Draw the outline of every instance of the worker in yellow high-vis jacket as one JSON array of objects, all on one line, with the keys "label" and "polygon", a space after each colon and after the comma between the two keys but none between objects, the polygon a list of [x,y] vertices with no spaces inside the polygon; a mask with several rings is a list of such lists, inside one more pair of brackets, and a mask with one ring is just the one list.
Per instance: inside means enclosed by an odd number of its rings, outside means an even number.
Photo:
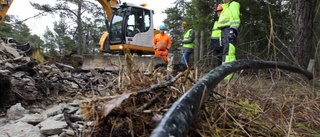
[{"label": "worker in yellow high-vis jacket", "polygon": [[211,41],[210,47],[212,52],[213,50],[217,56],[217,63],[219,67],[222,63],[222,57],[221,52],[222,54],[221,36],[221,31],[218,27],[218,19],[220,15],[222,10],[223,10],[223,8],[221,4],[219,4],[215,11],[213,27],[212,26]]},{"label": "worker in yellow high-vis jacket", "polygon": [[[222,51],[222,61],[223,63],[235,61],[236,59],[235,53],[236,49],[237,40],[238,34],[238,30],[240,23],[240,4],[237,2],[233,0],[223,0],[223,4],[222,5],[223,9],[220,15],[218,22],[218,28],[221,29],[221,34],[222,46],[223,50]],[[224,79],[230,79],[233,75],[234,74],[230,74]]]},{"label": "worker in yellow high-vis jacket", "polygon": [[182,24],[182,28],[183,28],[185,32],[184,33],[182,44],[183,44],[183,54],[181,59],[181,63],[187,66],[190,66],[192,63],[190,61],[191,56],[194,50],[195,43],[194,45],[195,34],[194,30],[189,26],[187,22],[184,21]]}]

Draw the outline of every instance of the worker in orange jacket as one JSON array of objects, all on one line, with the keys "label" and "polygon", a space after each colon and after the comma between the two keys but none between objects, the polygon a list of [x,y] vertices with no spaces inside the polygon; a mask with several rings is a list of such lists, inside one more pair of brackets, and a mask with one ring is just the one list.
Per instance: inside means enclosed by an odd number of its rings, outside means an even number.
[{"label": "worker in orange jacket", "polygon": [[154,36],[152,43],[152,47],[153,47],[155,52],[155,56],[161,56],[164,62],[167,63],[168,61],[168,57],[167,57],[169,49],[170,51],[171,45],[171,40],[169,35],[165,34],[165,26],[162,25],[158,28],[160,29],[160,33]]}]

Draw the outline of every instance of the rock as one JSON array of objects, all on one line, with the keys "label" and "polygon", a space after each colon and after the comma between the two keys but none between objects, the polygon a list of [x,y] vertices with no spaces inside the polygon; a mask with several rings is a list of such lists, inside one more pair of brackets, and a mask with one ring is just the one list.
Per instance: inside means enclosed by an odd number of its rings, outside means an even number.
[{"label": "rock", "polygon": [[76,83],[72,82],[71,83],[71,88],[74,89],[78,89],[79,87]]},{"label": "rock", "polygon": [[11,75],[17,78],[20,78],[27,74],[27,73],[23,71],[19,71]]},{"label": "rock", "polygon": [[67,104],[73,107],[79,107],[79,105],[78,100],[75,100],[71,103],[69,103]]},{"label": "rock", "polygon": [[48,136],[51,137],[59,137],[59,135],[51,135],[53,136]]},{"label": "rock", "polygon": [[57,115],[58,114],[62,114],[63,107],[64,108],[68,105],[64,103],[62,103],[46,110],[43,112],[42,111],[42,116],[43,114],[44,118],[46,118]]},{"label": "rock", "polygon": [[2,41],[4,40],[0,40],[0,51],[4,51],[5,50],[5,46],[6,46],[4,42]]},{"label": "rock", "polygon": [[12,73],[8,70],[0,70],[0,73],[6,75],[10,74]]},{"label": "rock", "polygon": [[67,113],[73,114],[77,111],[79,110],[79,106],[77,107],[71,106],[69,103],[67,107],[69,110],[69,112]]},{"label": "rock", "polygon": [[[8,121],[6,118],[2,118],[0,117],[0,127],[5,125]],[[0,134],[1,135],[1,134]],[[1,137],[1,136],[0,137]]]},{"label": "rock", "polygon": [[14,68],[13,64],[6,62],[5,65],[7,68],[13,69]]},{"label": "rock", "polygon": [[50,80],[54,81],[52,82],[57,82],[59,79],[56,77],[51,77]]},{"label": "rock", "polygon": [[66,122],[56,121],[52,119],[49,118],[44,121],[40,123],[39,124],[40,128],[40,132],[43,134],[48,135],[60,135],[58,134],[62,133],[62,129],[66,128],[67,127],[67,123]]},{"label": "rock", "polygon": [[23,62],[30,62],[31,60],[31,58],[29,57],[24,57],[20,60]]},{"label": "rock", "polygon": [[50,119],[57,121],[63,121],[64,119],[64,115],[63,114],[60,114],[56,115],[54,117],[50,117]]},{"label": "rock", "polygon": [[21,106],[21,103],[17,103],[17,104],[10,107],[7,111],[7,115],[8,119],[12,120],[16,120],[22,118],[24,114],[27,114],[28,112],[26,109]]},{"label": "rock", "polygon": [[91,72],[87,72],[89,73],[85,74],[85,76],[89,77],[93,77],[93,74]]},{"label": "rock", "polygon": [[26,84],[24,85],[33,86],[31,87],[35,86],[35,81],[33,79],[27,78],[22,78],[21,81],[22,81]]},{"label": "rock", "polygon": [[63,132],[64,134],[65,132],[66,136],[75,136],[75,134],[73,130],[68,129],[64,129]]},{"label": "rock", "polygon": [[16,120],[18,121],[27,123],[32,125],[36,125],[40,123],[42,120],[43,122],[43,116],[39,114],[25,114],[23,118]]},{"label": "rock", "polygon": [[43,137],[43,135],[41,134],[39,129],[29,124],[21,122],[19,122],[12,124],[8,124],[2,127],[0,127],[0,137]]},{"label": "rock", "polygon": [[15,57],[19,57],[20,56],[19,52],[16,52],[18,51],[14,48],[9,46],[4,46],[6,51],[13,55]]},{"label": "rock", "polygon": [[17,94],[19,97],[24,99],[24,101],[34,101],[38,98],[41,98],[41,93],[39,93],[39,92],[35,86],[30,86],[31,84],[35,85],[34,81],[35,80],[31,79],[27,76],[25,76],[29,78],[20,79],[22,78],[16,79],[11,79],[12,87],[13,92],[17,93]]}]

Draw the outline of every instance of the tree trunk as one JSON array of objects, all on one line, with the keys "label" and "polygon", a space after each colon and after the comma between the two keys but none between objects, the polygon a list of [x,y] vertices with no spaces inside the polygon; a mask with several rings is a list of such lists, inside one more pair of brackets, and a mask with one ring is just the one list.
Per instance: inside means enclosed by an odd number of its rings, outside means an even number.
[{"label": "tree trunk", "polygon": [[315,7],[317,0],[296,0],[295,3],[295,11],[296,15],[295,20],[296,25],[295,30],[295,34],[294,39],[295,43],[293,47],[292,46],[290,50],[293,55],[294,60],[295,59],[296,63],[302,67],[307,68],[309,60],[313,57],[313,51],[314,47],[312,46],[313,32],[313,21],[315,13]]},{"label": "tree trunk", "polygon": [[195,45],[194,54],[194,58],[193,62],[194,60],[194,65],[197,66],[197,62],[199,61],[200,45],[199,47],[200,43],[199,36],[199,31],[195,31]]},{"label": "tree trunk", "polygon": [[78,54],[82,55],[83,53],[83,30],[82,19],[81,15],[82,17],[82,7],[83,1],[79,1],[78,6],[77,17],[78,15],[77,20],[77,24],[78,28],[77,31],[78,40],[77,38],[78,48]]},{"label": "tree trunk", "polygon": [[205,50],[204,46],[205,48],[204,43],[205,42],[204,38],[205,40],[204,36],[204,32],[203,29],[200,33],[200,52],[199,59],[200,57],[203,61],[204,53],[204,48]]}]

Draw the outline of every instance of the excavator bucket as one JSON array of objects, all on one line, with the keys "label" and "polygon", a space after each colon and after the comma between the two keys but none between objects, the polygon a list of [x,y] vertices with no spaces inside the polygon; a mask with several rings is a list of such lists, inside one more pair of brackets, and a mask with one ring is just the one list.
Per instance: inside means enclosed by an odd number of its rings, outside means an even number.
[{"label": "excavator bucket", "polygon": [[45,62],[44,56],[43,55],[41,51],[37,49],[35,50],[34,50],[30,56],[32,58],[37,60],[42,63]]},{"label": "excavator bucket", "polygon": [[45,61],[45,60],[41,51],[38,49],[33,48],[29,43],[24,43],[26,44],[16,45],[16,48],[22,51],[27,55],[32,58],[37,60],[42,63]]},{"label": "excavator bucket", "polygon": [[[125,65],[125,56],[121,55],[113,55],[107,54],[109,55],[83,55],[83,62],[82,69],[86,70],[95,69],[113,70],[117,70],[124,65]],[[145,71],[147,71],[148,66],[151,60],[152,62],[152,59],[154,64],[158,64],[163,63],[163,61],[161,57],[156,57],[152,55],[136,56],[135,54],[133,57],[133,61],[134,63],[132,67],[136,70]]]},{"label": "excavator bucket", "polygon": [[28,43],[22,43],[18,42],[12,38],[10,37],[3,37],[2,39],[1,37],[1,42],[2,40],[5,44],[9,45],[13,44],[15,48],[21,51],[27,55],[28,56],[32,58],[37,60],[42,63],[46,60],[45,59],[42,53],[39,49],[34,48]]}]

